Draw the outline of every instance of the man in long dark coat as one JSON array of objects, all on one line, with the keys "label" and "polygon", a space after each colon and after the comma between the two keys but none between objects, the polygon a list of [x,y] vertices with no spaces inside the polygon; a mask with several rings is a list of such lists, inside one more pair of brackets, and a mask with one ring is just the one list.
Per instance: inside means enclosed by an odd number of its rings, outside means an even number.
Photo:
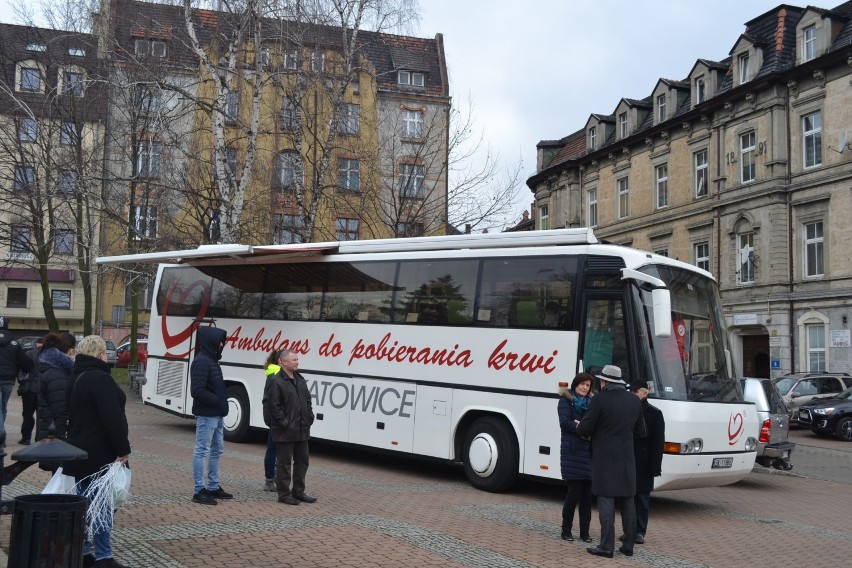
[{"label": "man in long dark coat", "polygon": [[654,488],[654,478],[661,476],[661,472],[665,434],[665,424],[664,417],[661,411],[649,403],[647,397],[649,392],[647,381],[635,381],[631,380],[630,389],[641,401],[647,436],[634,439],[634,453],[636,465],[637,489],[634,501],[636,507],[637,525],[635,540],[636,544],[644,544],[649,517],[650,495]]},{"label": "man in long dark coat", "polygon": [[613,557],[615,541],[614,524],[616,502],[620,506],[624,541],[618,551],[632,557],[636,527],[636,515],[634,501],[636,490],[636,475],[633,442],[634,435],[644,435],[644,423],[642,419],[642,408],[639,399],[628,391],[619,367],[607,364],[597,377],[601,382],[601,393],[593,398],[588,411],[577,427],[578,435],[591,438],[592,493],[596,495],[601,529],[601,538],[598,546],[586,548],[590,554],[609,558]]}]

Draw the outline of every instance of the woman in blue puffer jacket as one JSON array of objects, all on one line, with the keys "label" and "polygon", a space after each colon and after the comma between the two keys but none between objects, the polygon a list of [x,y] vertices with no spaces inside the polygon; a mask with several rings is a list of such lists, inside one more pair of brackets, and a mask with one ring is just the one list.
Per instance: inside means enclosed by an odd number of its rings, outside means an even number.
[{"label": "woman in blue puffer jacket", "polygon": [[592,397],[591,389],[594,379],[589,373],[579,373],[572,381],[570,390],[564,382],[559,390],[558,413],[561,431],[561,466],[562,476],[568,485],[562,515],[562,529],[561,536],[563,540],[574,541],[572,530],[575,509],[579,504],[580,530],[580,539],[587,543],[593,541],[589,533],[591,518],[591,503],[592,499],[591,486],[590,445],[588,440],[577,436],[576,427],[586,412]]}]

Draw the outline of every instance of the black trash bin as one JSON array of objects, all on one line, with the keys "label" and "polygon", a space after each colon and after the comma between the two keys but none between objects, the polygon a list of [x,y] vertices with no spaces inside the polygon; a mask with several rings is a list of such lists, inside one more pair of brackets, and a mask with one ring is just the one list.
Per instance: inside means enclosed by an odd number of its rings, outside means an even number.
[{"label": "black trash bin", "polygon": [[8,568],[57,568],[62,567],[77,568],[82,565],[84,531],[87,499],[81,496],[60,494],[41,494],[16,497],[11,529]]}]

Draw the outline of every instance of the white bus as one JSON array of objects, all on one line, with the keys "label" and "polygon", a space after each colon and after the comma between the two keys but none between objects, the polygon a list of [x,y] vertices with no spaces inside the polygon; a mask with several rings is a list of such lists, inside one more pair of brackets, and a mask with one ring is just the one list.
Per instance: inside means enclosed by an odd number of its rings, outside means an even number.
[{"label": "white bus", "polygon": [[666,451],[657,490],[732,484],[750,473],[755,460],[757,421],[753,405],[745,404],[733,367],[715,281],[709,273],[676,260],[598,241],[589,228],[560,230],[268,246],[209,245],[193,250],[99,258],[98,263],[172,262],[158,266],[148,343],[147,381],[141,392],[145,403],[182,416],[192,416],[189,372],[197,326],[214,325],[229,332],[222,362],[230,408],[226,421],[226,439],[240,442],[252,428],[264,428],[261,403],[264,381],[263,363],[269,351],[284,348],[295,350],[310,388],[316,417],[312,437],[463,463],[468,480],[478,488],[493,491],[508,489],[519,475],[560,479],[560,430],[556,411],[558,382],[570,382],[578,371],[597,372],[606,364],[619,365],[626,377],[645,377],[652,386],[651,402],[665,413]]}]

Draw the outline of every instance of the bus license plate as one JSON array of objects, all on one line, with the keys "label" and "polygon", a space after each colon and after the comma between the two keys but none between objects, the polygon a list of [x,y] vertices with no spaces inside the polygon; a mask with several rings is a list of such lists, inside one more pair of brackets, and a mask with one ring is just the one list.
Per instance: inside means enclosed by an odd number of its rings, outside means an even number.
[{"label": "bus license plate", "polygon": [[729,457],[724,458],[714,458],[712,463],[711,468],[715,469],[718,468],[731,468],[733,464],[733,458]]}]

